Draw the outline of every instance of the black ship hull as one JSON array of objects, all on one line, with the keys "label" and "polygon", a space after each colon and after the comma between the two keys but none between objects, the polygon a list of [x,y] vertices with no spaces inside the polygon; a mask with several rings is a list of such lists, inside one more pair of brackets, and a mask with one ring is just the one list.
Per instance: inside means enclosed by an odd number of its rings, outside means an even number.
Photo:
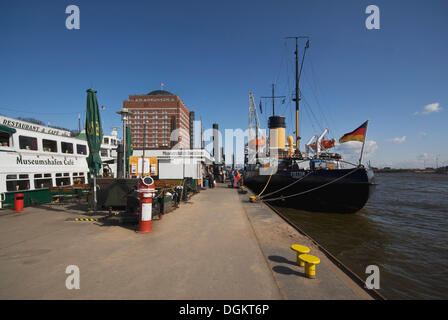
[{"label": "black ship hull", "polygon": [[[302,210],[312,211],[342,213],[354,213],[362,209],[367,202],[374,188],[373,177],[373,172],[362,167],[355,169],[315,170],[290,170],[280,171],[273,175],[268,183],[270,175],[261,175],[256,171],[246,171],[244,178],[244,184],[257,195],[267,186],[260,198],[272,205],[285,207]],[[281,189],[289,185],[292,185],[279,192],[274,192]]]}]

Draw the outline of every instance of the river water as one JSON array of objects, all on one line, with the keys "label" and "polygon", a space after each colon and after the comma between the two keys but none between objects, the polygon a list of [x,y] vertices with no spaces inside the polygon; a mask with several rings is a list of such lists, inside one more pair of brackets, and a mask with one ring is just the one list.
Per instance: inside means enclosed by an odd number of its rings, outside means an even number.
[{"label": "river water", "polygon": [[436,174],[390,173],[377,173],[375,177],[377,184],[375,192],[362,210],[355,214],[337,214],[309,212],[275,207],[299,227],[327,249],[360,277],[365,280],[368,276],[365,272],[367,265],[377,265],[380,270],[380,293],[388,299],[448,299],[448,175]]}]

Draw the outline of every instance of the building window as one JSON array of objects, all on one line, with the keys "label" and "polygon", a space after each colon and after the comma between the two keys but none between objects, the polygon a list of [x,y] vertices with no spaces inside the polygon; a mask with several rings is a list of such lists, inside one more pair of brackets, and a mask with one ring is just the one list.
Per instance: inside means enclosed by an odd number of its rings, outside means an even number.
[{"label": "building window", "polygon": [[108,150],[106,149],[102,149],[101,148],[100,153],[102,157],[108,157]]},{"label": "building window", "polygon": [[51,174],[47,174],[44,176],[50,175],[50,178],[46,177],[47,178],[42,178],[42,174],[35,174],[34,177],[34,181],[35,189],[39,189],[48,188],[52,187],[52,183]]},{"label": "building window", "polygon": [[74,185],[85,184],[85,178],[83,177],[75,177],[77,178],[73,178],[73,181]]},{"label": "building window", "polygon": [[37,143],[37,138],[25,136],[19,136],[19,145],[20,149],[33,150],[38,150]]},{"label": "building window", "polygon": [[29,175],[27,174],[22,174],[17,177],[17,175],[7,175],[6,177],[6,181],[7,191],[14,191],[29,190],[30,188],[30,184]]},{"label": "building window", "polygon": [[43,146],[43,151],[46,152],[57,152],[57,142],[53,140],[48,140],[44,139],[42,140]]},{"label": "building window", "polygon": [[69,186],[70,184],[70,178],[68,177],[62,177],[60,178],[56,178],[56,186]]},{"label": "building window", "polygon": [[77,152],[78,154],[87,155],[87,146],[85,145],[78,144],[76,145],[77,147]]},{"label": "building window", "polygon": [[73,144],[71,143],[61,142],[61,149],[62,153],[68,153],[73,154]]},{"label": "building window", "polygon": [[10,145],[10,134],[6,132],[0,132],[0,146],[9,147]]}]

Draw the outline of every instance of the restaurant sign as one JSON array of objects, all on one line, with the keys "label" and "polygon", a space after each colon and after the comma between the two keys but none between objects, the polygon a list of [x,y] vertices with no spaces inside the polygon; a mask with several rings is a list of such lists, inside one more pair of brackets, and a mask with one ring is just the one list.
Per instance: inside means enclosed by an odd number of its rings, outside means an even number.
[{"label": "restaurant sign", "polygon": [[65,136],[70,136],[70,132],[69,131],[59,130],[49,127],[47,127],[26,122],[22,121],[19,121],[15,119],[11,119],[6,117],[0,117],[0,124],[13,128],[17,128],[36,132],[41,133],[45,133],[54,135]]},{"label": "restaurant sign", "polygon": [[58,160],[56,159],[23,159],[22,156],[17,156],[16,160],[16,164],[27,165],[75,165],[74,161],[71,159]]}]

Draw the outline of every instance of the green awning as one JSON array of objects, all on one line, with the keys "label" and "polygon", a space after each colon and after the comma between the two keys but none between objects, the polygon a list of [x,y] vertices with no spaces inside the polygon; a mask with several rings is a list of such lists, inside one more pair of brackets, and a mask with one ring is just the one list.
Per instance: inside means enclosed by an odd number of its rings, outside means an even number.
[{"label": "green awning", "polygon": [[16,129],[12,128],[2,125],[0,125],[0,130],[1,132],[5,132],[11,134],[15,133],[16,131]]}]

